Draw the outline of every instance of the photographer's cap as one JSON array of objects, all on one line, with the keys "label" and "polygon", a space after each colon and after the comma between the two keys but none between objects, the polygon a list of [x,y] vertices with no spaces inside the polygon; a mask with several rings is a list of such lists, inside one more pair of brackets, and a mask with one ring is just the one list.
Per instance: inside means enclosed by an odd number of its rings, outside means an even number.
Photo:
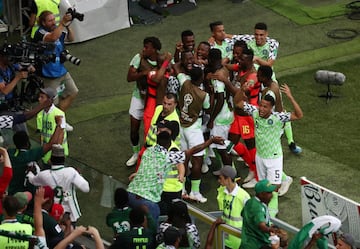
[{"label": "photographer's cap", "polygon": [[223,167],[219,170],[212,173],[216,176],[217,176],[221,175],[225,177],[230,177],[231,179],[235,179],[235,178],[237,174],[236,170],[231,166],[228,165]]},{"label": "photographer's cap", "polygon": [[53,89],[49,87],[45,88],[40,88],[40,92],[46,95],[51,99],[53,99],[57,96],[57,92]]}]

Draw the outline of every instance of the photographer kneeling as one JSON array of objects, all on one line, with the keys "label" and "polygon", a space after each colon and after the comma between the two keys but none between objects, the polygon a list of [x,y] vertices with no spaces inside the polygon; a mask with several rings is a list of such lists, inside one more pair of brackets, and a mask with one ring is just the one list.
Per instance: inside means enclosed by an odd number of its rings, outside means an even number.
[{"label": "photographer kneeling", "polygon": [[0,112],[7,112],[13,110],[11,109],[16,109],[16,95],[14,89],[19,81],[20,83],[22,79],[26,79],[28,76],[28,72],[22,70],[22,67],[18,64],[13,64],[9,62],[8,55],[2,48],[0,51]]},{"label": "photographer kneeling", "polygon": [[[56,26],[55,16],[49,11],[43,11],[40,15],[38,21],[39,27],[34,36],[33,42],[49,42],[54,43],[55,47],[54,51],[56,56],[55,62],[50,62],[42,66],[41,75],[44,79],[44,86],[53,88],[57,93],[59,101],[59,108],[65,113],[77,95],[78,89],[73,79],[63,64],[65,60],[61,55],[65,48],[65,41],[72,41],[74,37],[71,29],[69,26],[73,18],[70,12],[64,15],[58,26]],[[72,131],[73,129],[72,125],[66,124],[66,131]]]}]

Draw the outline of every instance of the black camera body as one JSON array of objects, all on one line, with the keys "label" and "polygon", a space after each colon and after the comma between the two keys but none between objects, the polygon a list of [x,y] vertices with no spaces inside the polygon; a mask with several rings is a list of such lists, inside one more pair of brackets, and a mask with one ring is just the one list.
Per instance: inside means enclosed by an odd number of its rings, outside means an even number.
[{"label": "black camera body", "polygon": [[71,14],[73,20],[74,19],[78,19],[79,21],[83,21],[84,19],[84,14],[77,12],[75,8],[68,8],[67,12],[65,13],[70,14]]},{"label": "black camera body", "polygon": [[4,44],[1,52],[6,55],[10,62],[15,63],[29,64],[36,65],[42,65],[46,64],[50,62],[55,62],[56,56],[53,52],[55,47],[54,43],[35,43],[24,41],[22,41],[15,44]]}]

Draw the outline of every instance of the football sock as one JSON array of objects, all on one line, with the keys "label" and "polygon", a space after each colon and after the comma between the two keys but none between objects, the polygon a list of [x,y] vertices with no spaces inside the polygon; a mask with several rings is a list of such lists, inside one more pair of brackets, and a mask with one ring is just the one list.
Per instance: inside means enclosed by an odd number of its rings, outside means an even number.
[{"label": "football sock", "polygon": [[200,192],[200,185],[201,181],[200,179],[198,180],[191,180],[191,192]]},{"label": "football sock", "polygon": [[285,125],[284,129],[288,144],[292,144],[290,143],[294,142],[292,129],[291,122],[286,122]]},{"label": "football sock", "polygon": [[278,212],[278,193],[274,191],[273,193],[272,191],[273,196],[268,205],[269,213],[272,218],[276,217],[276,216]]}]

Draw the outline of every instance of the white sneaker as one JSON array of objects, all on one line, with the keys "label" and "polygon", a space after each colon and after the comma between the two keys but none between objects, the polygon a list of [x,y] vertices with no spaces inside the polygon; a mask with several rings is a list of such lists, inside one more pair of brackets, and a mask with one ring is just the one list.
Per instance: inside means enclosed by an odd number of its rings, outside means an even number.
[{"label": "white sneaker", "polygon": [[278,191],[278,196],[282,196],[286,194],[288,192],[289,188],[293,181],[293,178],[289,176],[287,176],[286,180],[282,182],[280,187]]},{"label": "white sneaker", "polygon": [[207,202],[207,198],[203,197],[201,193],[199,192],[193,192],[191,191],[189,195],[189,197],[190,199],[198,202],[203,203]]},{"label": "white sneaker", "polygon": [[255,178],[253,178],[253,179],[246,183],[241,186],[244,188],[254,188],[257,182]]},{"label": "white sneaker", "polygon": [[247,176],[244,180],[244,183],[246,183],[252,180],[253,178],[254,180],[255,174],[253,171],[249,171],[248,175]]},{"label": "white sneaker", "polygon": [[137,162],[138,157],[138,153],[134,153],[130,158],[130,159],[127,160],[126,165],[128,167],[134,166]]},{"label": "white sneaker", "polygon": [[209,170],[209,169],[208,165],[204,162],[202,165],[201,172],[204,174],[208,172]]},{"label": "white sneaker", "polygon": [[74,130],[73,126],[72,126],[68,123],[66,121],[65,130],[68,132],[70,132]]}]

